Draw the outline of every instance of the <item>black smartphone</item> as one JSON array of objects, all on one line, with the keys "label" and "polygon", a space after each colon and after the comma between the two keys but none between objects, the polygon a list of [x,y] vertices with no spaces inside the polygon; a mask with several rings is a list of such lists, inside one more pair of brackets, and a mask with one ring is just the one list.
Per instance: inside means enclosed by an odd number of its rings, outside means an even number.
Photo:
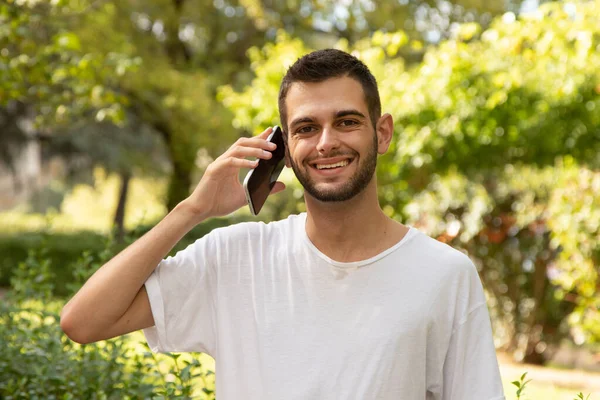
[{"label": "black smartphone", "polygon": [[275,126],[267,140],[276,144],[276,148],[272,153],[271,159],[260,159],[257,166],[253,169],[249,171],[244,180],[243,185],[250,210],[253,215],[258,215],[277,180],[284,166],[285,150],[284,148],[283,133],[279,126]]}]

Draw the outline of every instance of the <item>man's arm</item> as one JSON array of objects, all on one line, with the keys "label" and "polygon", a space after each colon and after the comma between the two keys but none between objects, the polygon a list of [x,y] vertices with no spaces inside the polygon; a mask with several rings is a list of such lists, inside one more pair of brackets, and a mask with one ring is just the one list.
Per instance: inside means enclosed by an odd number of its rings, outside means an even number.
[{"label": "man's arm", "polygon": [[[175,208],[158,224],[151,230],[100,268],[64,307],[61,314],[61,328],[73,340],[80,343],[88,343],[110,338],[155,325],[144,284],[159,263],[185,234],[189,232],[194,226],[210,217],[226,215],[238,209],[246,203],[244,191],[238,177],[240,168],[255,168],[258,162],[249,160],[246,157],[269,158],[274,147],[265,140],[271,132],[271,127],[257,137],[240,139],[208,167],[202,179],[192,194]],[[284,190],[284,184],[278,183],[274,188],[272,193]]]},{"label": "man's arm", "polygon": [[185,234],[203,219],[198,218],[186,203],[182,202],[151,230],[100,268],[65,306],[61,314],[61,327],[72,340],[81,343],[88,343],[117,336],[154,325],[147,294],[143,285],[159,263]]}]

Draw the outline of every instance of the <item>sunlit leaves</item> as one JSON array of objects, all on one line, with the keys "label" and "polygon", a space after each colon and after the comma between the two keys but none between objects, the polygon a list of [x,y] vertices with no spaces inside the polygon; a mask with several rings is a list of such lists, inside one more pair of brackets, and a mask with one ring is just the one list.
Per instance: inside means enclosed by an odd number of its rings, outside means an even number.
[{"label": "sunlit leaves", "polygon": [[234,91],[233,87],[228,85],[220,88],[218,98],[223,104],[234,112],[233,124],[238,129],[243,128],[250,132],[257,132],[279,122],[277,106],[277,101],[281,79],[288,67],[292,65],[298,58],[309,51],[300,39],[292,39],[284,32],[280,30],[276,42],[265,45],[262,49],[252,48],[248,51],[252,69],[256,74],[250,86],[240,93]]},{"label": "sunlit leaves", "polygon": [[107,56],[89,51],[83,47],[79,37],[75,31],[68,30],[67,21],[76,18],[87,2],[57,1],[53,2],[15,1],[10,0],[0,7],[0,91],[0,106],[12,101],[24,102],[36,108],[36,119],[40,125],[63,123],[83,117],[88,118],[90,114],[98,120],[122,121],[124,116],[122,106],[127,101],[115,88],[117,78],[134,69],[139,63],[139,59],[131,59],[121,54],[113,53]]},{"label": "sunlit leaves", "polygon": [[564,166],[566,172],[563,179],[552,193],[548,208],[549,220],[549,225],[552,229],[554,246],[560,246],[561,252],[555,264],[556,272],[555,280],[560,283],[565,290],[577,292],[580,296],[578,300],[578,306],[572,320],[582,327],[580,335],[583,339],[600,341],[600,312],[598,306],[600,302],[598,291],[600,284],[598,277],[600,262],[600,173],[592,171],[586,168],[579,168],[571,162]]}]

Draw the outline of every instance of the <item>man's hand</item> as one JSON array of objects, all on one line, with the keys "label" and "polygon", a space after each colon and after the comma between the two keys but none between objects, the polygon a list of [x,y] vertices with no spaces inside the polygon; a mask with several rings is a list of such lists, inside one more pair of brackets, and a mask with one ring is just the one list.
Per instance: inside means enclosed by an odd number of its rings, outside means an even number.
[{"label": "man's hand", "polygon": [[[247,204],[244,190],[239,180],[239,172],[241,168],[255,168],[258,164],[258,159],[270,159],[272,155],[271,151],[275,150],[276,144],[266,141],[273,128],[268,128],[259,135],[251,138],[240,138],[224,153],[208,166],[201,180],[191,195],[184,201],[189,209],[202,220],[207,218],[227,215]],[[276,193],[285,189],[285,185],[281,182],[277,182],[270,193]],[[249,157],[256,157],[256,160],[250,160]]]}]

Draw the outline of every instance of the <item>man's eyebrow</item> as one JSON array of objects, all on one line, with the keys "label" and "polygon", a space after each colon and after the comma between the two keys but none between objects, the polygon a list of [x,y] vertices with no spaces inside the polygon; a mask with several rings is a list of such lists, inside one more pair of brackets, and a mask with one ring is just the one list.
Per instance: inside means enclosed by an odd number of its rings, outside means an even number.
[{"label": "man's eyebrow", "polygon": [[[334,113],[335,119],[347,116],[356,116],[361,118],[366,119],[365,115],[355,109],[348,109],[344,110],[341,110]],[[291,127],[304,123],[314,122],[316,119],[310,116],[306,116],[304,117],[300,117],[292,121],[289,125]]]},{"label": "man's eyebrow", "polygon": [[294,120],[290,123],[290,127],[292,127],[299,124],[309,122],[314,122],[314,118],[310,117],[306,116],[308,117],[301,117]]},{"label": "man's eyebrow", "polygon": [[365,115],[358,111],[358,110],[353,109],[350,109],[346,110],[342,110],[338,111],[334,114],[335,116],[335,118],[340,118],[345,116],[349,116],[351,115],[360,117],[366,119]]}]

